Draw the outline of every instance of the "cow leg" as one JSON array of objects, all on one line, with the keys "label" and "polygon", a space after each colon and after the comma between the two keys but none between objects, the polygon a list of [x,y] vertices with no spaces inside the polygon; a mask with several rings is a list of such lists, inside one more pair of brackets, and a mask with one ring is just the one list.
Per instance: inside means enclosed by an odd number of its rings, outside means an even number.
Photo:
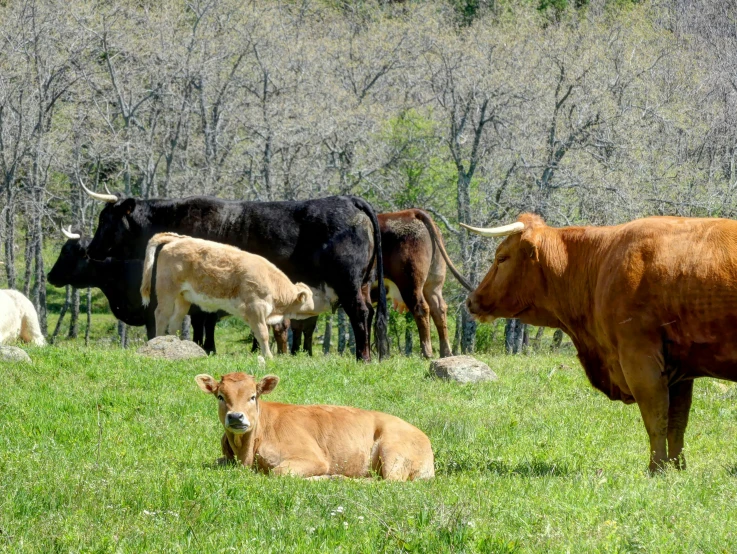
[{"label": "cow leg", "polygon": [[205,313],[202,322],[204,334],[204,340],[203,349],[209,354],[216,354],[216,349],[214,336],[215,334],[215,329],[218,319],[218,313]]},{"label": "cow leg", "polygon": [[430,315],[436,327],[439,337],[440,357],[447,357],[452,355],[447,325],[447,306],[442,295],[442,282],[439,287],[429,286],[431,281],[427,281],[422,294],[429,306]]},{"label": "cow leg", "polygon": [[191,307],[191,303],[186,300],[180,295],[176,297],[174,304],[174,310],[169,320],[169,329],[174,333],[181,329],[183,322]]},{"label": "cow leg", "polygon": [[226,434],[223,434],[221,440],[221,446],[223,457],[218,459],[217,462],[220,465],[232,464],[235,463],[235,455],[231,447]]},{"label": "cow leg", "polygon": [[356,358],[365,362],[370,362],[371,358],[370,349],[368,329],[369,323],[368,319],[369,313],[361,288],[354,290],[352,297],[344,296],[347,300],[343,304],[344,310],[348,316],[354,333],[356,344]]},{"label": "cow leg", "polygon": [[145,327],[146,327],[147,339],[150,340],[157,336],[156,327],[156,319],[155,315],[154,310],[147,310],[145,315],[146,320]]},{"label": "cow leg", "polygon": [[[281,323],[273,326],[273,334],[276,342],[277,350],[277,354],[286,354],[288,350],[287,343],[287,337],[289,325],[284,323]],[[285,322],[287,322],[290,320],[286,319]]]},{"label": "cow leg", "polygon": [[301,350],[303,330],[303,323],[300,319],[300,321],[292,323],[292,339],[291,354],[295,355]]},{"label": "cow leg", "polygon": [[432,352],[429,307],[422,294],[421,290],[408,288],[400,291],[403,299],[413,317],[418,328],[420,339],[422,355],[426,358],[432,358]]},{"label": "cow leg", "polygon": [[683,454],[684,436],[688,421],[692,401],[693,385],[693,380],[683,381],[669,387],[668,432],[667,438],[668,444],[668,454],[669,458],[674,464],[677,469],[685,469],[686,465],[685,458]]},{"label": "cow leg", "polygon": [[155,310],[156,328],[155,336],[161,336],[166,334],[167,332],[170,319],[174,311],[173,303],[167,298],[159,298],[158,304]]},{"label": "cow leg", "polygon": [[203,346],[204,340],[203,334],[204,328],[204,321],[205,313],[200,311],[196,311],[190,314],[191,321],[190,326],[192,330],[193,341],[200,346]]},{"label": "cow leg", "polygon": [[258,342],[259,347],[264,357],[271,360],[273,357],[269,345],[269,328],[262,314],[254,313],[249,313],[244,318],[251,328],[255,338]]},{"label": "cow leg", "polygon": [[363,295],[364,301],[368,310],[367,329],[367,340],[370,350],[371,342],[371,335],[373,327],[373,320],[375,311],[373,305],[371,297],[371,285],[372,284],[368,283],[363,285],[361,290]]},{"label": "cow leg", "polygon": [[662,350],[651,347],[639,348],[629,344],[624,344],[620,349],[620,361],[623,373],[628,386],[638,405],[650,440],[650,458],[649,469],[651,473],[662,470],[667,460],[666,440],[668,431],[669,403],[669,392],[666,378],[663,374],[663,361]]},{"label": "cow leg", "polygon": [[316,315],[315,317],[304,320],[303,330],[304,338],[304,343],[303,350],[307,352],[309,356],[313,356],[313,339],[314,333],[318,322],[318,318]]},{"label": "cow leg", "polygon": [[304,477],[308,478],[327,475],[330,469],[330,463],[323,457],[312,459],[290,459],[282,461],[270,471],[275,475],[290,475]]}]

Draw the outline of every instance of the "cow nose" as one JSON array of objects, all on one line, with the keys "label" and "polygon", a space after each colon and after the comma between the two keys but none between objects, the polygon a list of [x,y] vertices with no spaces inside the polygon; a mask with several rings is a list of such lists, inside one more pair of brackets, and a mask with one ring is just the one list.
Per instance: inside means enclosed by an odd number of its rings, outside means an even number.
[{"label": "cow nose", "polygon": [[466,306],[469,312],[473,312],[474,303],[472,298],[470,295],[466,300]]},{"label": "cow nose", "polygon": [[239,412],[232,412],[227,414],[226,419],[226,426],[243,430],[247,429],[251,426],[244,414]]}]

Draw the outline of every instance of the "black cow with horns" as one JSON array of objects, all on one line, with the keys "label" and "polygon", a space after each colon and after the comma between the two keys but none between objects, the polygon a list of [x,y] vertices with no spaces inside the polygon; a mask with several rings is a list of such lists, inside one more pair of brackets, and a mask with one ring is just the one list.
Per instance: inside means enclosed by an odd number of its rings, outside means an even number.
[{"label": "black cow with horns", "polygon": [[270,202],[230,201],[208,196],[195,196],[178,199],[142,199],[93,192],[80,183],[88,196],[108,203],[100,213],[98,228],[88,248],[89,258],[143,259],[148,241],[157,232],[172,232],[231,245],[264,257],[276,265],[294,282],[304,282],[323,297],[327,308],[336,301],[340,303],[351,321],[357,344],[356,357],[370,362],[370,325],[372,308],[369,289],[373,280],[379,281],[379,300],[377,306],[377,339],[380,357],[388,354],[386,290],[384,286],[380,227],[374,210],[364,199],[350,196],[334,196],[314,200]]},{"label": "black cow with horns", "polygon": [[[143,260],[121,260],[110,258],[103,260],[93,260],[88,257],[87,250],[90,240],[79,233],[62,227],[61,231],[67,239],[54,265],[48,275],[48,282],[55,287],[71,286],[78,288],[92,287],[101,289],[108,301],[111,309],[116,318],[131,326],[146,326],[148,339],[155,337],[155,309],[157,305],[155,291],[148,306],[143,307],[140,291],[143,269]],[[214,331],[217,320],[228,315],[224,312],[208,313],[193,305],[190,311],[193,340],[209,353],[215,353]]]}]

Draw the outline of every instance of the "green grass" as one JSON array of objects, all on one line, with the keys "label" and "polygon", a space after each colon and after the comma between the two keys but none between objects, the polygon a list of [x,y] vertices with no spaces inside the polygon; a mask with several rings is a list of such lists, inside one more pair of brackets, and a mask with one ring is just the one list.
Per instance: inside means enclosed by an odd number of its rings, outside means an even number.
[{"label": "green grass", "polygon": [[213,398],[200,392],[192,379],[196,373],[254,372],[257,363],[235,340],[217,357],[181,362],[152,361],[112,346],[84,348],[73,342],[45,348],[28,348],[34,365],[0,365],[4,383],[0,397],[0,550],[10,552],[585,552],[728,552],[737,550],[737,422],[736,389],[708,380],[698,381],[687,440],[688,470],[650,478],[646,472],[646,436],[636,407],[613,403],[590,387],[574,356],[481,356],[501,377],[497,383],[461,386],[428,378],[426,361],[398,356],[379,364],[361,365],[347,357],[278,357],[267,369],[282,379],[271,399],[284,402],[345,404],[390,412],[415,424],[428,434],[435,449],[437,478],[429,482],[397,483],[366,480],[326,482],[264,476],[243,468],[216,468],[221,430]]}]

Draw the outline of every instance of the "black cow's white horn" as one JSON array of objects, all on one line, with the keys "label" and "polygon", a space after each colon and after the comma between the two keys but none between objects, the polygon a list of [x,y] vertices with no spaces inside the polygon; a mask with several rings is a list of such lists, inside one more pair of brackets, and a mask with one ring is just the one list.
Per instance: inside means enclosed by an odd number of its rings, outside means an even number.
[{"label": "black cow's white horn", "polygon": [[479,228],[470,226],[460,222],[461,226],[474,233],[487,237],[494,237],[507,236],[524,231],[525,224],[521,222],[514,222],[514,223],[503,226],[492,228]]},{"label": "black cow's white horn", "polygon": [[80,177],[80,184],[83,189],[91,198],[109,203],[114,203],[118,201],[118,196],[111,194],[106,194],[96,193],[92,191],[85,186],[83,182]]},{"label": "black cow's white horn", "polygon": [[104,184],[104,188],[106,192],[106,193],[112,195],[112,193],[110,192],[108,187],[106,183]]},{"label": "black cow's white horn", "polygon": [[61,231],[64,236],[69,239],[73,240],[77,240],[81,238],[81,235],[76,233],[72,233],[71,230],[71,225],[70,225],[68,230],[67,230],[63,228],[65,227],[61,226]]}]

